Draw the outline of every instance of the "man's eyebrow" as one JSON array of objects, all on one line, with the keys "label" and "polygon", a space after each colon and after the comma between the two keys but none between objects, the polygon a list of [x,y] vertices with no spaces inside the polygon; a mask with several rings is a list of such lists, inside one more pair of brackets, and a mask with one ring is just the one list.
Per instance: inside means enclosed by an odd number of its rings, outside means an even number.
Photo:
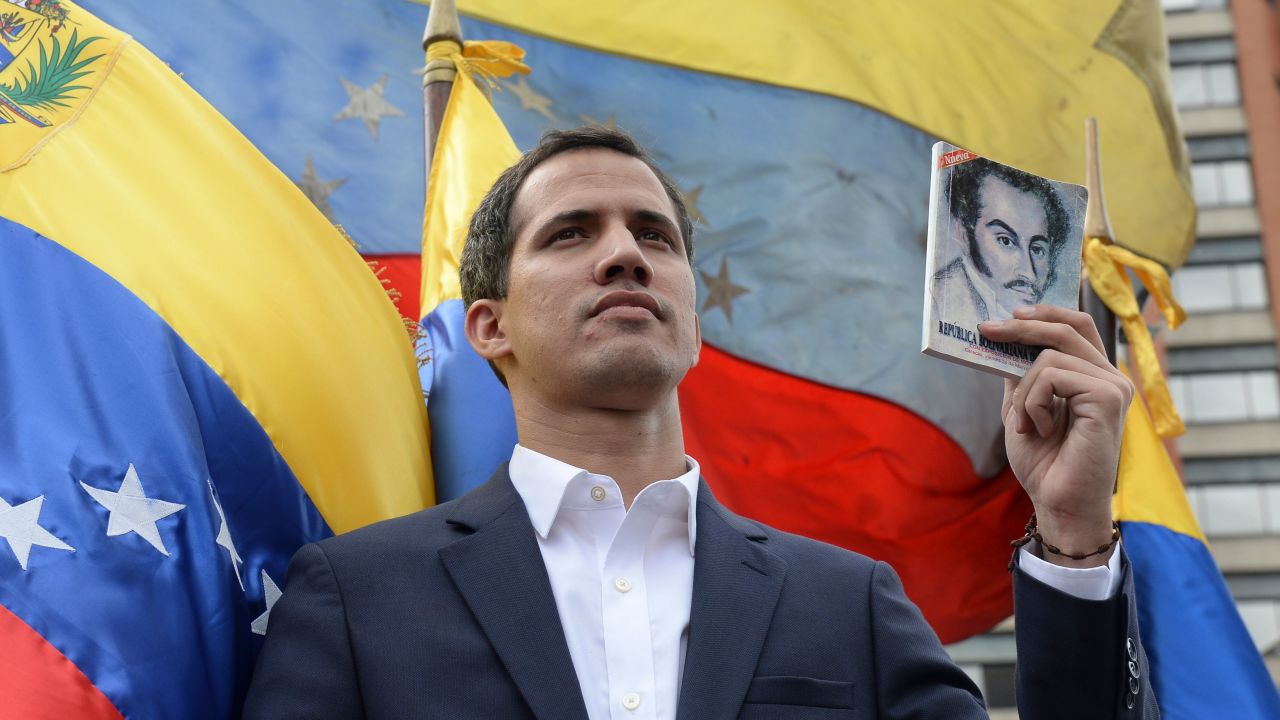
[{"label": "man's eyebrow", "polygon": [[[585,209],[574,209],[558,213],[540,224],[535,232],[535,236],[539,236],[546,232],[548,228],[561,224],[586,222],[596,218],[598,213]],[[517,227],[516,232],[518,233],[520,229]]]},{"label": "man's eyebrow", "polygon": [[1009,234],[1015,238],[1019,237],[1017,232],[1004,222],[998,219],[995,219],[988,222],[986,226],[990,227],[994,225],[1001,227]]},{"label": "man's eyebrow", "polygon": [[634,214],[637,219],[645,223],[660,225],[669,232],[679,235],[679,229],[675,223],[665,214],[657,211],[645,209],[636,210]]},{"label": "man's eyebrow", "polygon": [[[587,222],[597,219],[600,215],[596,211],[585,209],[573,209],[558,213],[540,224],[535,233],[536,237],[542,235],[550,228],[562,224]],[[668,232],[680,236],[680,231],[677,225],[665,214],[658,211],[647,209],[639,209],[632,213],[633,218],[641,223],[659,225]]]}]

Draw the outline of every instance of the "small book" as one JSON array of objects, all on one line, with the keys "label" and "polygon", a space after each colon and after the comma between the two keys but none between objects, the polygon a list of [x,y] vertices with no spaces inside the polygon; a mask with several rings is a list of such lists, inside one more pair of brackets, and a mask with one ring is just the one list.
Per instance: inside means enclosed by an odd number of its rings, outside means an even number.
[{"label": "small book", "polygon": [[1052,180],[993,161],[940,141],[933,146],[926,260],[922,352],[1009,378],[1023,377],[1041,348],[989,340],[978,331],[979,322],[1012,318],[1014,307],[1045,303],[1077,310],[1080,290],[1083,225],[1088,191],[1082,186]]}]

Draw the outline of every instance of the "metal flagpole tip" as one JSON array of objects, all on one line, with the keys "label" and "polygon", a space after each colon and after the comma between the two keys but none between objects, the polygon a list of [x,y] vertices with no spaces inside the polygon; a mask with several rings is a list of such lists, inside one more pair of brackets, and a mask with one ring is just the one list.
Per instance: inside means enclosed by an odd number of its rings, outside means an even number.
[{"label": "metal flagpole tip", "polygon": [[449,40],[461,44],[462,40],[462,34],[459,17],[455,0],[433,0],[430,5],[427,23],[424,29],[423,42],[424,51],[433,43],[440,40]]},{"label": "metal flagpole tip", "polygon": [[1086,238],[1098,238],[1109,244],[1114,240],[1111,226],[1107,212],[1103,189],[1100,155],[1100,147],[1096,117],[1088,117],[1085,121],[1086,138],[1085,145],[1086,171],[1086,185],[1089,195],[1084,224],[1084,234]]}]

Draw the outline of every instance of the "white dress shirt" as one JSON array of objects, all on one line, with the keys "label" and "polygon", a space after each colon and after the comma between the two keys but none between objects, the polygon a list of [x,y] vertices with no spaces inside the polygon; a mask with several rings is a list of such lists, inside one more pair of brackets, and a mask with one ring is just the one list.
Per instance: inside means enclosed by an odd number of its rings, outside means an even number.
[{"label": "white dress shirt", "polygon": [[[687,644],[692,596],[699,465],[686,455],[687,471],[677,478],[653,482],[641,491],[627,510],[616,482],[516,444],[509,467],[510,479],[526,506],[545,563],[557,609],[590,720],[675,720]],[[1120,576],[1118,551],[1105,566],[1086,569],[1063,568],[1040,559],[1023,548],[1020,567],[1032,577],[1082,599],[1103,600],[1115,595]]]}]

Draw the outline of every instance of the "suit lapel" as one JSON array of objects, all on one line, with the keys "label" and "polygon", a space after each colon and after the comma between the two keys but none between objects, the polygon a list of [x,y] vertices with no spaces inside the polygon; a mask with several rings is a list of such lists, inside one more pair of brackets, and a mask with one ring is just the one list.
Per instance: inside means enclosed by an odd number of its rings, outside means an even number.
[{"label": "suit lapel", "polygon": [[588,720],[586,710],[558,614],[547,573],[528,514],[503,465],[488,483],[459,501],[448,522],[474,532],[440,549],[441,560],[535,715],[544,720]]},{"label": "suit lapel", "polygon": [[698,497],[693,594],[688,642],[677,716],[683,718],[737,717],[768,631],[786,571],[786,563],[762,547],[768,532],[762,527],[730,513],[718,503],[702,481]]}]

